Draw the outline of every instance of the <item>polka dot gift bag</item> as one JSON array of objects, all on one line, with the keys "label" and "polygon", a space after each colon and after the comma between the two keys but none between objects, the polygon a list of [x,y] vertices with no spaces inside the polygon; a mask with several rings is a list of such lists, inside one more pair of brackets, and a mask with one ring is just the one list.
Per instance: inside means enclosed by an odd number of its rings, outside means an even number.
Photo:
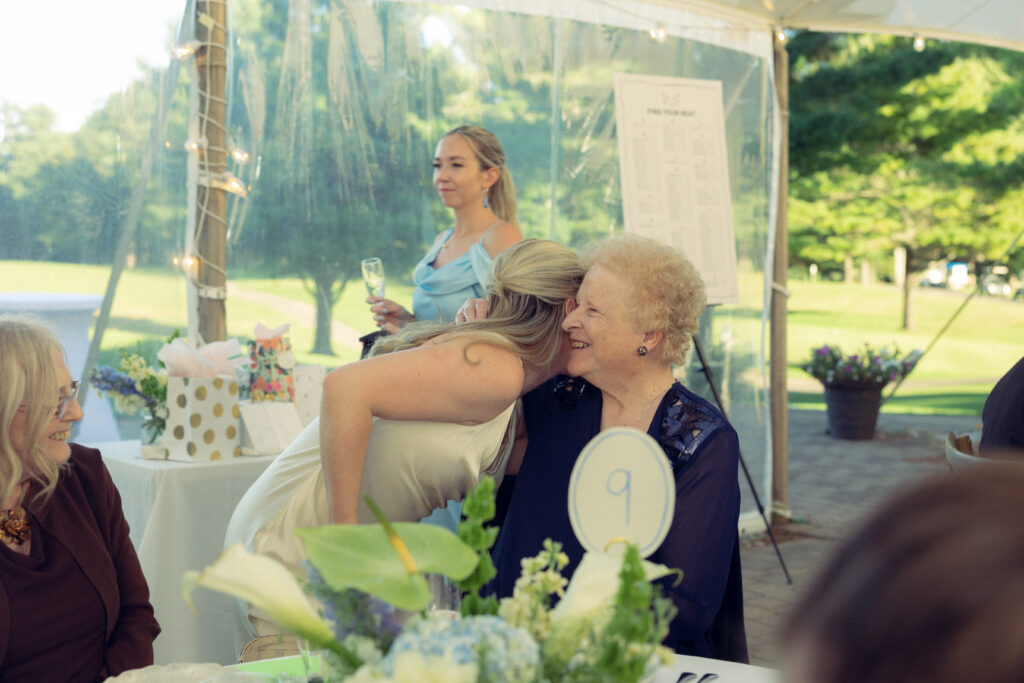
[{"label": "polka dot gift bag", "polygon": [[235,457],[241,454],[239,438],[239,395],[236,367],[246,365],[247,357],[243,355],[236,339],[208,344],[197,349],[180,339],[176,339],[158,351],[158,356],[166,365],[168,372],[167,400],[168,416],[162,444],[168,451],[168,459],[191,462],[209,461]]}]

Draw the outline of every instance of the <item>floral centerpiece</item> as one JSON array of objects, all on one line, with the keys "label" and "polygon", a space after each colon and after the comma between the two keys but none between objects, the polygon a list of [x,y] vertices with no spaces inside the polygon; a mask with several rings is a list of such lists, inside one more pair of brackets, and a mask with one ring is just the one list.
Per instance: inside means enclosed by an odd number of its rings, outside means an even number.
[{"label": "floral centerpiece", "polygon": [[168,414],[166,403],[167,391],[167,373],[162,362],[158,361],[158,367],[151,366],[139,353],[130,353],[122,349],[120,353],[120,361],[117,369],[106,365],[95,368],[89,373],[89,381],[99,394],[113,399],[114,409],[125,415],[135,415],[145,411],[147,414],[142,425],[144,433],[149,434],[148,443],[152,444],[164,431]]},{"label": "floral centerpiece", "polygon": [[[624,553],[587,553],[569,582],[560,574],[568,561],[559,544],[548,540],[536,557],[525,559],[512,598],[480,597],[480,589],[495,573],[488,552],[498,531],[483,524],[494,516],[493,480],[486,479],[465,501],[458,536],[441,527],[412,523],[389,523],[370,501],[380,525],[334,525],[297,530],[309,554],[309,578],[302,584],[288,569],[268,557],[252,555],[238,545],[228,548],[211,567],[187,574],[182,583],[186,598],[196,584],[235,595],[265,610],[286,630],[328,651],[331,670],[329,681],[375,682],[380,681],[496,682],[513,681],[637,681],[670,660],[671,652],[660,645],[676,608],[650,581],[677,572],[641,559],[635,547],[626,544]],[[441,574],[454,581],[462,594],[460,616],[425,609],[432,599],[427,574]],[[311,604],[308,595],[315,596],[321,607]]]},{"label": "floral centerpiece", "polygon": [[896,345],[877,347],[866,344],[854,354],[845,354],[838,345],[825,345],[811,350],[811,357],[801,368],[824,384],[825,399],[829,422],[829,432],[834,438],[861,440],[873,438],[881,403],[881,390],[890,382],[902,380],[913,370],[922,352],[916,351],[904,356]]},{"label": "floral centerpiece", "polygon": [[891,346],[874,347],[869,344],[865,344],[855,353],[847,355],[837,345],[825,345],[811,350],[811,358],[801,368],[826,385],[864,385],[875,384],[884,386],[890,382],[900,380],[907,376],[914,367],[920,354],[916,352],[903,356],[895,344]]}]

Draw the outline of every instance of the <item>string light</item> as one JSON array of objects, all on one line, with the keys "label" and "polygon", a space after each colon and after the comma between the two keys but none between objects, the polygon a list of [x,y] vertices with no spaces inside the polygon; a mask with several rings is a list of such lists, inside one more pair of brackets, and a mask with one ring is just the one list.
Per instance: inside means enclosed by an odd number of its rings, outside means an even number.
[{"label": "string light", "polygon": [[[207,42],[195,40],[173,48],[172,52],[177,59],[182,60],[195,56],[200,75],[199,87],[201,104],[197,115],[198,137],[187,141],[184,146],[188,152],[197,152],[198,164],[197,185],[220,190],[245,198],[249,188],[239,179],[226,171],[226,159],[228,155],[241,165],[249,161],[249,152],[239,148],[228,138],[224,149],[226,130],[223,123],[210,117],[211,102],[227,105],[226,100],[209,92],[209,82],[212,67],[222,67],[226,61],[227,46],[212,40],[218,28],[226,34],[228,30],[208,13],[199,11],[196,18],[198,23],[208,34]],[[208,221],[214,221],[226,227],[225,216],[212,212],[209,207],[211,192],[200,193],[194,229],[187,242],[194,253],[175,260],[175,265],[180,265],[193,286],[199,299],[226,299],[226,288],[199,281],[201,269],[205,271],[212,270],[226,278],[226,272],[221,265],[206,260],[199,251],[203,243],[202,236]],[[226,0],[207,0],[208,4],[213,3],[226,6]]]},{"label": "string light", "polygon": [[175,255],[172,260],[173,265],[182,269],[190,278],[194,278],[196,274],[198,263],[197,259],[190,255],[186,254],[187,255],[179,256]]},{"label": "string light", "polygon": [[228,138],[227,142],[228,148],[228,152],[235,161],[240,164],[245,164],[249,162],[250,157],[247,151],[237,146],[231,138]]},{"label": "string light", "polygon": [[785,43],[787,39],[787,36],[782,28],[777,28],[775,32],[775,38],[778,43]]},{"label": "string light", "polygon": [[922,52],[926,47],[925,40],[920,34],[916,34],[913,39],[913,49],[918,52]]},{"label": "string light", "polygon": [[196,52],[202,45],[201,41],[194,40],[187,43],[173,47],[172,49],[172,53],[175,58],[179,60],[184,60],[195,54]]},{"label": "string light", "polygon": [[201,149],[206,149],[207,145],[207,141],[205,137],[188,140],[184,143],[184,149],[191,152],[200,150]]},{"label": "string light", "polygon": [[247,189],[240,179],[229,173],[223,173],[221,174],[210,174],[200,175],[198,182],[201,184],[211,188],[223,190],[241,197],[246,197],[247,193]]},{"label": "string light", "polygon": [[655,27],[651,29],[649,33],[652,39],[659,43],[664,43],[666,36],[666,30],[664,24],[658,23]]}]

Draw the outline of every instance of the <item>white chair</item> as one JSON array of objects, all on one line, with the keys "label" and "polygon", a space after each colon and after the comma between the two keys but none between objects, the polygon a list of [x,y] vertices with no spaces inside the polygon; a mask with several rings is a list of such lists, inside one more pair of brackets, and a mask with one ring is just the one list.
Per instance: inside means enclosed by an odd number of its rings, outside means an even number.
[{"label": "white chair", "polygon": [[239,659],[241,663],[300,654],[296,636],[287,634],[270,635],[258,636],[247,644],[241,652]]},{"label": "white chair", "polygon": [[951,471],[982,465],[991,465],[992,461],[975,456],[970,436],[966,435],[957,436],[952,432],[948,432],[945,441],[945,451],[946,459]]}]

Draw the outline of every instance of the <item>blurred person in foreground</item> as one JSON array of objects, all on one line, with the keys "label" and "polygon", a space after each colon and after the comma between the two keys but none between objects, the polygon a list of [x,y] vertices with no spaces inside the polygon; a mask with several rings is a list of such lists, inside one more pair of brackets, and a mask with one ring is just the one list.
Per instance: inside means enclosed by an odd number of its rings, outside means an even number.
[{"label": "blurred person in foreground", "polygon": [[678,610],[664,644],[680,653],[747,662],[738,537],[739,494],[737,433],[710,403],[685,388],[674,376],[671,367],[684,361],[706,301],[705,287],[696,268],[677,251],[657,241],[633,235],[618,235],[602,239],[581,256],[588,269],[572,309],[563,324],[572,344],[566,376],[553,379],[524,396],[525,457],[510,463],[507,474],[517,473],[493,555],[498,572],[492,587],[500,597],[511,595],[523,558],[535,556],[548,536],[561,543],[570,561],[565,575],[571,575],[585,552],[574,533],[566,504],[570,475],[581,451],[600,431],[626,425],[646,432],[662,446],[675,478],[676,506],[668,536],[649,560],[683,570],[682,583],[661,582]]},{"label": "blurred person in foreground", "polygon": [[1024,358],[1021,358],[994,386],[986,400],[983,409],[981,439],[978,451],[982,458],[1024,460]]},{"label": "blurred person in foreground", "polygon": [[97,450],[67,443],[72,423],[83,418],[60,343],[44,325],[27,317],[0,314],[0,618],[0,681],[94,681],[154,663],[152,644],[159,631],[149,599],[149,591],[129,535],[119,495]]},{"label": "blurred person in foreground", "polygon": [[511,175],[506,166],[504,151],[494,134],[478,126],[461,126],[446,133],[439,142],[435,152],[433,181],[435,189],[445,206],[453,209],[454,225],[437,236],[434,243],[413,271],[414,292],[411,312],[388,298],[367,297],[379,327],[391,334],[413,320],[452,323],[457,311],[466,299],[484,296],[484,283],[494,258],[500,253],[523,238],[517,223],[515,191]]},{"label": "blurred person in foreground", "polygon": [[936,477],[900,493],[883,504],[841,546],[800,599],[783,632],[787,683],[959,683],[963,681],[1018,683],[1024,680],[1024,502],[1024,468],[1006,464],[991,464]]}]

